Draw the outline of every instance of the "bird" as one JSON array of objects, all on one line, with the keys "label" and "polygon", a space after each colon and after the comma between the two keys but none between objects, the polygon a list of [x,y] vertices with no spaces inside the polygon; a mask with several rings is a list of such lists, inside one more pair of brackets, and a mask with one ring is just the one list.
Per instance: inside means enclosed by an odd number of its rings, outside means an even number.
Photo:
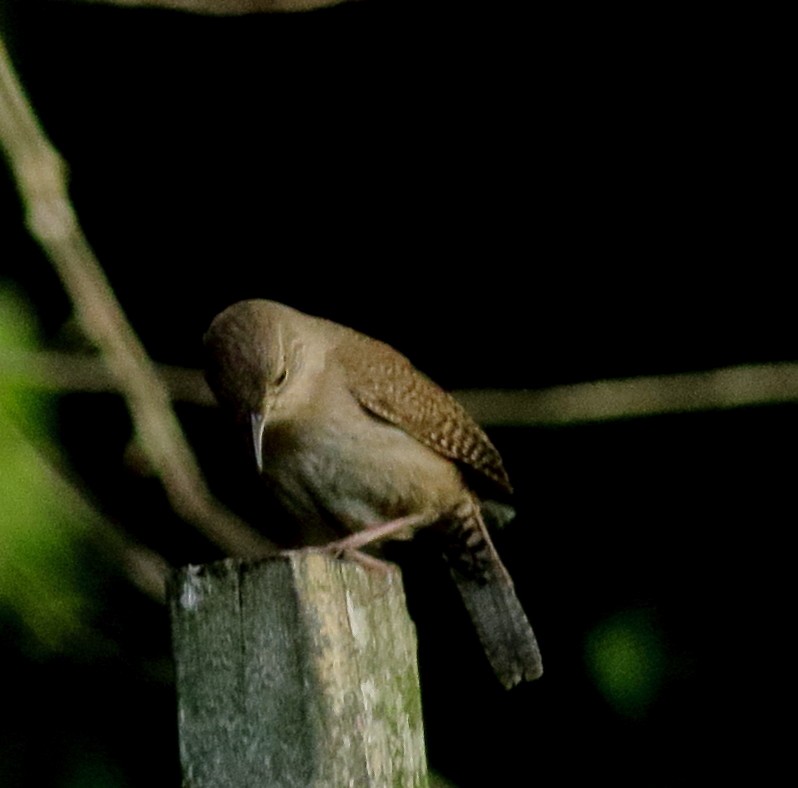
[{"label": "bird", "polygon": [[204,337],[205,377],[218,402],[252,441],[256,467],[281,507],[301,525],[348,536],[332,544],[356,550],[383,539],[409,539],[420,530],[433,532],[493,671],[506,688],[540,677],[543,665],[536,637],[487,528],[503,525],[515,515],[507,501],[513,489],[499,453],[485,433],[458,402],[391,346],[350,328],[267,299],[249,299],[228,306],[213,319]]}]

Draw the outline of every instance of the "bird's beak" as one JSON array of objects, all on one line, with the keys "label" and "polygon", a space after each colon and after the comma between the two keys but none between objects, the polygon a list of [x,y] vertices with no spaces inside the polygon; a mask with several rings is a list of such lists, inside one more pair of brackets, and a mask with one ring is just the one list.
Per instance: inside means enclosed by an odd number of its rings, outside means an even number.
[{"label": "bird's beak", "polygon": [[263,446],[263,435],[266,422],[265,414],[258,412],[253,412],[251,415],[251,424],[253,445],[258,471],[261,474],[263,470],[263,458],[262,454]]}]

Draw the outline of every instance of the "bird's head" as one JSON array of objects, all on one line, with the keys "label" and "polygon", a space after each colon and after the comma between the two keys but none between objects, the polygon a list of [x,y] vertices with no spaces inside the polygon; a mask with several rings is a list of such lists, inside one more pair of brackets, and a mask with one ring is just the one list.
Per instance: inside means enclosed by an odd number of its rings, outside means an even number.
[{"label": "bird's head", "polygon": [[279,419],[291,402],[291,383],[301,364],[302,357],[301,346],[290,325],[292,310],[274,302],[261,300],[251,300],[237,303],[227,308],[213,320],[204,338],[206,380],[222,407],[233,413],[237,421],[250,429],[258,468],[262,470],[262,448],[264,431],[269,423]]}]

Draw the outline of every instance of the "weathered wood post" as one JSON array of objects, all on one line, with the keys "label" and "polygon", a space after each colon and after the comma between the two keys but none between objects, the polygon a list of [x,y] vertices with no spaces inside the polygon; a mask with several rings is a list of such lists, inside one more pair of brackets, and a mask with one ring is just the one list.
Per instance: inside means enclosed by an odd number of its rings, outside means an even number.
[{"label": "weathered wood post", "polygon": [[170,597],[177,682],[180,748],[184,785],[194,788],[323,788],[427,785],[414,626],[407,615],[400,573],[388,565],[385,572],[299,550],[255,563],[232,560],[179,570],[173,580]]}]

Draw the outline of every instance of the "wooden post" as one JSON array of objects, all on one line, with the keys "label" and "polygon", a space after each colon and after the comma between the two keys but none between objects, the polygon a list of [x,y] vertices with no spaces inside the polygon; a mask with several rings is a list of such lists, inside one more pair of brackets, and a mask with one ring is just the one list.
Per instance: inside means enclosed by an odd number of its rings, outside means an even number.
[{"label": "wooden post", "polygon": [[174,653],[176,662],[180,748],[184,785],[193,788],[334,788],[342,787],[427,786],[416,654],[415,631],[406,611],[400,573],[391,565],[380,571],[312,552],[298,551],[254,563],[232,560],[181,569],[174,576],[170,595]]}]

